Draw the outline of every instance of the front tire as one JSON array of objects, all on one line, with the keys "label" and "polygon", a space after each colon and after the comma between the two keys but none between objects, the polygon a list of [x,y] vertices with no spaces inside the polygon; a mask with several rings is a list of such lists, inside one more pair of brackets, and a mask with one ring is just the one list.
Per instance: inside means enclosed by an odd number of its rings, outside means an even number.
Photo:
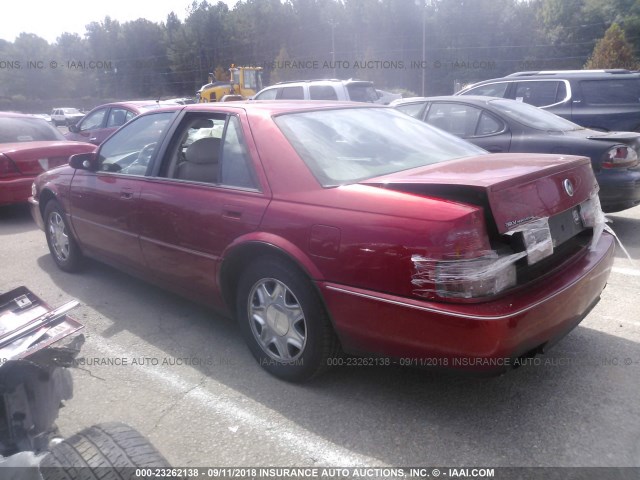
[{"label": "front tire", "polygon": [[60,269],[69,272],[77,271],[81,266],[83,258],[80,250],[72,234],[65,218],[65,214],[60,204],[55,200],[51,200],[46,204],[44,216],[45,229],[45,233],[50,252],[55,262]]},{"label": "front tire", "polygon": [[253,355],[263,368],[275,376],[284,380],[295,382],[305,381],[323,372],[328,367],[330,356],[337,354],[338,342],[323,305],[310,280],[298,270],[281,260],[271,258],[258,261],[247,269],[241,277],[237,292],[237,306],[238,320],[246,342]]}]

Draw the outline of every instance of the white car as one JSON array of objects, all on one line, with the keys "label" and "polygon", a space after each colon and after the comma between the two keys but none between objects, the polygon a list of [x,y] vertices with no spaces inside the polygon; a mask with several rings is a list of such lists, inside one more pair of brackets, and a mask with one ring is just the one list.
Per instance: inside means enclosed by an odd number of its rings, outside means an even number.
[{"label": "white car", "polygon": [[68,126],[70,125],[74,125],[81,119],[86,115],[75,108],[53,108],[51,115],[51,119],[54,125],[64,125]]},{"label": "white car", "polygon": [[297,100],[352,101],[376,103],[379,99],[373,83],[369,81],[357,80],[344,80],[328,79],[326,80],[314,80],[281,82],[263,89],[254,96],[252,100],[273,100],[277,99],[288,100]]}]

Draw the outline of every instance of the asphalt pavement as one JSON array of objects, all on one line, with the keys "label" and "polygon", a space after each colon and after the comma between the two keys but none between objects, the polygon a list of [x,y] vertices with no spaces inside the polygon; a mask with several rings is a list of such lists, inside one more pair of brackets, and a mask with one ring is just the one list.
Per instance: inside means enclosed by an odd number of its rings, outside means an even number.
[{"label": "asphalt pavement", "polygon": [[74,369],[75,395],[60,412],[58,424],[66,436],[99,422],[122,421],[140,430],[176,466],[466,466],[640,466],[640,207],[609,216],[612,226],[636,263],[630,262],[618,248],[612,275],[599,303],[588,317],[535,365],[527,365],[502,376],[485,378],[397,367],[337,367],[310,383],[295,386],[276,379],[261,369],[252,358],[234,323],[190,302],[93,261],[80,275],[60,272],[49,255],[43,232],[37,229],[25,207],[0,207],[0,293],[24,284],[54,307],[74,298],[82,302],[72,315],[86,325],[80,368]]}]

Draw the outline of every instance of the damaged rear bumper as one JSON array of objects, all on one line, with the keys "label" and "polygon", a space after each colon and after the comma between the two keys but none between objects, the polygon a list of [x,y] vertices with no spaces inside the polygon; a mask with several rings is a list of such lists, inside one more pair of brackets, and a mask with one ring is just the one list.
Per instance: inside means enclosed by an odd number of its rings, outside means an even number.
[{"label": "damaged rear bumper", "polygon": [[337,284],[323,282],[319,285],[338,334],[346,351],[359,354],[367,353],[403,359],[408,365],[415,359],[418,365],[425,359],[437,359],[436,365],[448,367],[478,370],[504,370],[504,365],[529,352],[542,349],[560,339],[579,323],[597,302],[609,276],[615,248],[613,236],[604,232],[593,246],[585,250],[565,267],[541,281],[535,282],[526,291],[504,296],[492,301],[472,304],[444,303],[399,297]]}]

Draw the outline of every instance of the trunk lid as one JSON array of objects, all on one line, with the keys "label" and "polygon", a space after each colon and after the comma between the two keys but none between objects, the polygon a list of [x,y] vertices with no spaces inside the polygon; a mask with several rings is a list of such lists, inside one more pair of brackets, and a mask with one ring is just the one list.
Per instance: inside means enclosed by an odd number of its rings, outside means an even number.
[{"label": "trunk lid", "polygon": [[598,186],[591,167],[591,160],[585,157],[529,154],[491,154],[454,160],[378,177],[361,182],[363,184],[443,198],[460,202],[478,204],[488,208],[487,216],[493,218],[493,224],[499,234],[503,234],[523,223],[540,218],[550,217],[573,208],[588,199],[592,193],[597,192]]},{"label": "trunk lid", "polygon": [[96,146],[88,143],[61,141],[38,141],[36,142],[12,143],[0,145],[0,152],[12,161],[18,169],[24,175],[36,175],[56,167],[67,164],[71,155],[95,150]]}]

